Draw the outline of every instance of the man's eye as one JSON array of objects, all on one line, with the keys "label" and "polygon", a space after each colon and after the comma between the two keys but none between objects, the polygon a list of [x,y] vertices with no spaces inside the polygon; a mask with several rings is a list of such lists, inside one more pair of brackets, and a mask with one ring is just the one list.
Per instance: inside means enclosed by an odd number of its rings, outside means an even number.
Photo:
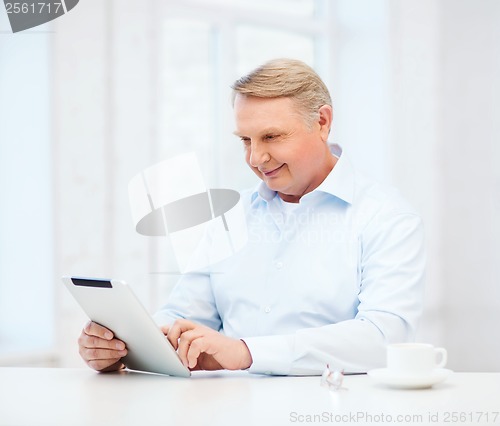
[{"label": "man's eye", "polygon": [[278,137],[278,135],[270,134],[272,135],[266,135],[265,138],[267,140],[272,140]]},{"label": "man's eye", "polygon": [[249,145],[250,143],[250,139],[248,138],[240,138],[244,145]]}]

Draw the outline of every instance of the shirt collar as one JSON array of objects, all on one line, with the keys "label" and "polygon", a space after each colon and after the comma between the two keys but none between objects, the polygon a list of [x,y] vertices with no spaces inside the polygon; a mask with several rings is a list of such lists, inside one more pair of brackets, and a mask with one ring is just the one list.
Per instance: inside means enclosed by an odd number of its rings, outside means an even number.
[{"label": "shirt collar", "polygon": [[[330,151],[338,158],[337,163],[321,184],[314,190],[310,193],[306,194],[304,197],[320,192],[332,195],[350,204],[352,203],[354,194],[354,170],[352,164],[340,146],[336,144],[330,144]],[[268,188],[262,180],[255,188],[252,194],[253,201],[257,195],[269,203],[278,193]]]},{"label": "shirt collar", "polygon": [[332,153],[338,158],[337,162],[334,167],[324,180],[312,193],[319,192],[323,192],[334,196],[350,204],[352,203],[354,195],[354,168],[348,157],[342,148],[337,143],[329,146]]}]

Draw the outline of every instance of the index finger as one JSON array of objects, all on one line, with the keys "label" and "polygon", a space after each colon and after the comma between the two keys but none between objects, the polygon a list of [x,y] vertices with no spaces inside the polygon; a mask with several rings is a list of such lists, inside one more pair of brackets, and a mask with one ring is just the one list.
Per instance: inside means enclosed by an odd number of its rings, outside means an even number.
[{"label": "index finger", "polygon": [[84,326],[84,331],[87,335],[99,337],[106,340],[112,340],[114,336],[112,332],[108,329],[101,325],[91,321]]},{"label": "index finger", "polygon": [[196,324],[190,321],[181,319],[175,321],[168,331],[167,338],[175,349],[177,350],[178,344],[178,339],[180,338],[181,334],[187,331],[194,329],[196,326]]}]

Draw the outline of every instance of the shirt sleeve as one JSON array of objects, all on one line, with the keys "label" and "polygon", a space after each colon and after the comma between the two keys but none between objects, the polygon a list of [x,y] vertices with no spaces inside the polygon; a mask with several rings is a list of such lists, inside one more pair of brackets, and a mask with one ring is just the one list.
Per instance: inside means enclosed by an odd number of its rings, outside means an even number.
[{"label": "shirt sleeve", "polygon": [[362,232],[359,238],[360,252],[359,271],[360,277],[358,311],[354,319],[319,327],[299,330],[293,334],[243,338],[249,349],[254,362],[248,371],[255,373],[285,375],[320,375],[328,363],[332,368],[351,373],[365,372],[370,369],[383,367],[386,363],[386,344],[410,341],[414,339],[417,323],[422,311],[425,261],[424,234],[421,219],[415,214],[391,211],[375,216]]},{"label": "shirt sleeve", "polygon": [[187,319],[209,327],[218,331],[221,329],[221,320],[217,310],[210,283],[210,277],[208,273],[194,273],[183,275],[175,286],[167,302],[153,317],[155,321],[159,326],[172,324],[176,319]]},{"label": "shirt sleeve", "polygon": [[[206,326],[218,331],[222,328],[222,322],[216,304],[211,284],[210,271],[210,258],[212,235],[212,229],[208,226],[198,246],[190,259],[191,264],[189,270],[194,271],[183,274],[174,287],[170,295],[166,304],[158,311],[154,314],[153,318],[159,326],[166,325],[170,325],[178,319],[186,319]],[[199,268],[195,268],[194,265],[203,265]]]}]

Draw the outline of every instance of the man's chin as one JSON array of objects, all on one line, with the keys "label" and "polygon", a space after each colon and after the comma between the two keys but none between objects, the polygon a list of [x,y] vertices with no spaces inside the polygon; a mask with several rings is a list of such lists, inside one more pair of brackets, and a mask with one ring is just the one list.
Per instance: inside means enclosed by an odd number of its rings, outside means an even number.
[{"label": "man's chin", "polygon": [[269,189],[277,192],[281,192],[283,188],[282,187],[281,185],[277,185],[272,179],[264,179],[264,181],[266,185]]},{"label": "man's chin", "polygon": [[279,177],[275,178],[271,178],[261,177],[261,178],[269,189],[276,192],[285,194],[290,191],[290,188],[289,181],[287,185],[287,183],[284,178]]},{"label": "man's chin", "polygon": [[287,188],[282,185],[273,184],[273,182],[264,181],[269,189],[278,193],[282,194],[286,194],[287,190]]}]

